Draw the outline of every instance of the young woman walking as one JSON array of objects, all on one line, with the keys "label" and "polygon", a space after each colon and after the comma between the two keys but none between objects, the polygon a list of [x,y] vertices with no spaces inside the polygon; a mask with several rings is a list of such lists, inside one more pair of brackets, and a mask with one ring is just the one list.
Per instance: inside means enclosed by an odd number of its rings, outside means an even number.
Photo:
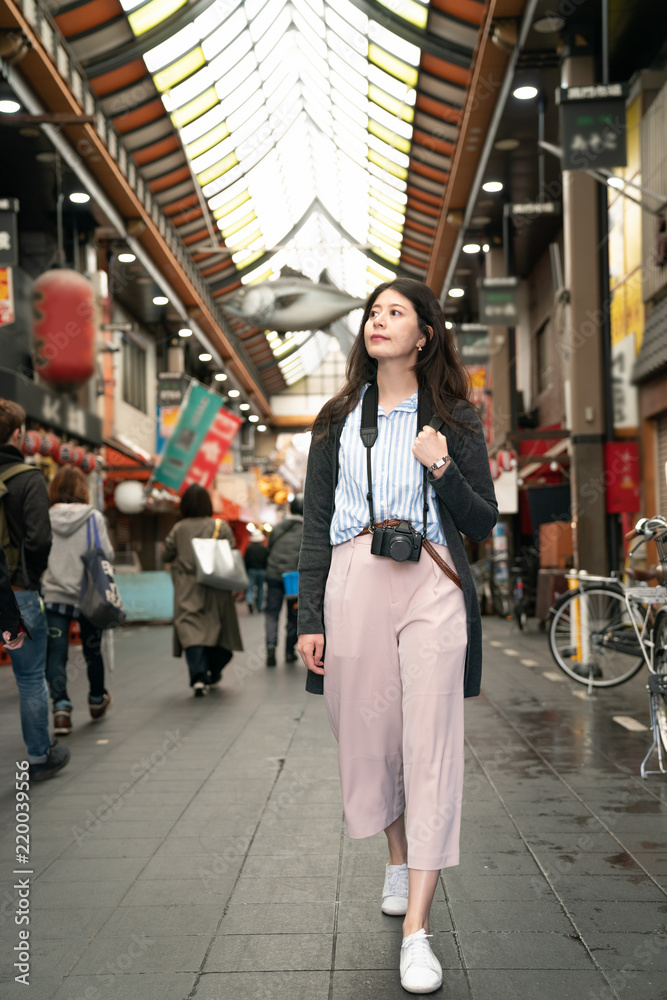
[{"label": "young woman walking", "polygon": [[322,409],[315,423],[305,483],[303,536],[299,568],[299,652],[308,669],[307,690],[324,694],[327,713],[337,742],[347,833],[355,839],[386,831],[389,853],[381,904],[384,913],[404,916],[400,966],[401,983],[408,993],[431,993],[442,984],[442,969],[428,942],[430,909],[441,868],[458,865],[463,772],[463,698],[479,694],[481,670],[481,618],[461,534],[478,541],[487,538],[497,520],[497,508],[480,420],[470,403],[467,376],[447,331],[439,302],[427,285],[401,277],[376,288],[366,304],[358,336],[348,358],[346,384]]},{"label": "young woman walking", "polygon": [[53,537],[47,568],[42,579],[48,633],[46,676],[53,701],[55,735],[69,735],[72,731],[72,706],[67,689],[67,667],[70,625],[73,618],[78,619],[83,653],[86,662],[89,686],[88,708],[92,719],[97,721],[103,718],[111,704],[111,697],[105,686],[105,670],[102,652],[102,631],[81,614],[78,607],[83,573],[81,558],[91,543],[95,545],[95,528],[101,546],[109,562],[113,561],[114,555],[103,514],[90,504],[89,489],[84,473],[75,466],[65,465],[57,471],[49,487],[50,508],[49,513]]},{"label": "young woman walking", "polygon": [[[232,658],[234,651],[243,649],[234,599],[231,593],[199,584],[196,579],[196,567],[192,544],[194,538],[212,538],[216,527],[209,493],[200,484],[192,484],[184,491],[180,504],[181,519],[172,528],[165,541],[163,559],[165,563],[172,563],[172,577],[174,589],[174,616],[173,655],[179,658],[184,649],[189,672],[190,682],[195,697],[205,696],[208,688],[221,680],[222,670]],[[228,540],[232,548],[236,547],[232,530],[226,521],[220,521],[218,537]]]}]

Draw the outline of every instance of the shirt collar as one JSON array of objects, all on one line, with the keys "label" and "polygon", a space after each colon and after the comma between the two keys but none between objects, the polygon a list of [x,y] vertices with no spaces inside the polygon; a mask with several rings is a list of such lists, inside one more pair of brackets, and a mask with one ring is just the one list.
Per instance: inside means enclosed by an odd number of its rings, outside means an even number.
[{"label": "shirt collar", "polygon": [[[391,412],[399,411],[406,412],[416,412],[418,407],[418,390],[414,390],[416,391],[409,397],[396,406]],[[368,386],[369,382],[364,389],[364,394]]]}]

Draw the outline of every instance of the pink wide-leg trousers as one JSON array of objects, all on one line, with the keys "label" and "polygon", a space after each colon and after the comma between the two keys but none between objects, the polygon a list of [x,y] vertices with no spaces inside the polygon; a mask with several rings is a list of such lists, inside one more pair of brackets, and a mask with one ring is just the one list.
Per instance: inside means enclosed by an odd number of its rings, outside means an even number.
[{"label": "pink wide-leg trousers", "polygon": [[[326,640],[324,690],[327,713],[338,744],[340,774],[347,830],[351,838],[362,838],[381,832],[405,811],[409,868],[432,870],[458,865],[463,777],[463,679],[467,640],[465,607],[462,592],[423,550],[419,561],[402,563],[370,553],[371,536],[366,534],[334,547],[324,602]],[[448,547],[435,546],[448,565],[453,566]]]}]

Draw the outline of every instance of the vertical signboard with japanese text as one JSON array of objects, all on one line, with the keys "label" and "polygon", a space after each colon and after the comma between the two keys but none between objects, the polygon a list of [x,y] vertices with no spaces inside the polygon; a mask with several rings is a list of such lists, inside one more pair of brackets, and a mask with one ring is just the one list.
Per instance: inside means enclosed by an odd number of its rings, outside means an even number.
[{"label": "vertical signboard with japanese text", "polygon": [[562,153],[561,164],[563,170],[584,170],[622,167],[626,166],[626,110],[625,105],[628,89],[625,84],[606,84],[600,85],[561,87],[557,92],[557,98],[560,108],[560,124]]},{"label": "vertical signboard with japanese text", "polygon": [[16,198],[0,199],[0,267],[16,267],[18,263],[18,237],[17,214],[20,206]]},{"label": "vertical signboard with japanese text", "polygon": [[241,423],[241,418],[222,408],[220,396],[200,385],[192,384],[187,391],[173,430],[159,459],[154,474],[155,480],[179,492],[183,492],[194,481],[207,488],[211,485],[219,465],[236,434]]},{"label": "vertical signboard with japanese text", "polygon": [[15,314],[12,267],[0,267],[0,326],[13,324],[16,318]]}]

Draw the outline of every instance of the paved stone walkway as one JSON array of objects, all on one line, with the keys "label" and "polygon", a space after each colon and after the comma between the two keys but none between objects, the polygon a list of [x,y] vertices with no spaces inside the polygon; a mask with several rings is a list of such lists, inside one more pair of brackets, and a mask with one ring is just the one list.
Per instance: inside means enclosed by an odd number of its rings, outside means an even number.
[{"label": "paved stone walkway", "polygon": [[[397,973],[401,919],[381,915],[379,905],[386,855],[383,835],[354,842],[344,832],[334,743],[321,699],[305,694],[302,666],[263,667],[262,617],[242,618],[247,651],[226,668],[222,687],[203,700],[190,697],[184,662],[171,659],[168,628],[128,628],[117,638],[112,711],[97,725],[87,719],[85,676],[74,651],[72,763],[54,779],[31,788],[30,988],[14,983],[17,901],[14,840],[14,761],[22,758],[17,696],[10,668],[0,668],[0,867],[0,994],[3,1000],[336,1000],[392,1000],[405,997]],[[467,702],[467,765],[461,866],[443,874],[432,913],[435,949],[446,971],[441,996],[454,1000],[661,1000],[667,996],[667,780],[637,775],[651,734],[625,730],[612,719],[619,714],[649,721],[643,674],[623,687],[588,700],[555,674],[543,634],[514,632],[506,622],[486,620],[484,696]]]}]

